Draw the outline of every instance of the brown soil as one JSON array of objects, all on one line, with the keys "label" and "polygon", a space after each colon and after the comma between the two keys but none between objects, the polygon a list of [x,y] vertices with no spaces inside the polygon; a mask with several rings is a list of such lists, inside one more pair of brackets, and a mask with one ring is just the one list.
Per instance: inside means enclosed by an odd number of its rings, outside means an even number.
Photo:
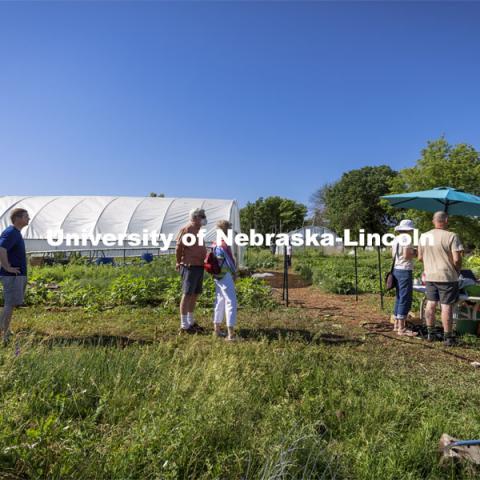
[{"label": "brown soil", "polygon": [[[392,347],[403,350],[408,349],[408,356],[419,361],[432,361],[432,352],[440,363],[451,362],[453,358],[458,362],[467,366],[473,361],[480,362],[480,351],[477,347],[466,344],[460,340],[459,345],[454,348],[445,348],[442,342],[435,342],[431,344],[420,338],[414,338],[400,337],[392,331],[393,327],[390,323],[390,313],[381,310],[379,295],[359,295],[357,302],[355,296],[339,295],[323,292],[319,288],[307,285],[297,274],[289,274],[289,306],[291,311],[298,309],[298,320],[302,319],[301,323],[308,323],[314,320],[342,329],[335,331],[347,336],[351,339],[367,338],[383,345],[391,351]],[[282,299],[283,272],[271,272],[275,276],[264,279],[272,286],[274,295],[281,303]]]},{"label": "brown soil", "polygon": [[[355,296],[339,295],[323,292],[319,289],[311,286],[302,279],[299,275],[289,273],[288,277],[289,297],[289,306],[293,308],[300,308],[308,316],[315,317],[329,315],[333,317],[341,319],[343,323],[358,327],[363,322],[387,322],[390,316],[376,308],[375,301],[378,305],[379,301],[378,296],[370,295],[360,295],[357,302]],[[274,290],[274,294],[276,298],[281,300],[283,283],[283,273],[279,272],[268,272],[273,274],[273,277],[268,277],[264,279]]]}]

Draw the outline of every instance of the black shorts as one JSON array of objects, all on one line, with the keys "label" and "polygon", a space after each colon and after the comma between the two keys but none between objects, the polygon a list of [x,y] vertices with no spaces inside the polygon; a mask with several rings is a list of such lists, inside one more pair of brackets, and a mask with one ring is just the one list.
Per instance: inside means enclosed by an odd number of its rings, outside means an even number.
[{"label": "black shorts", "polygon": [[202,266],[188,266],[180,265],[180,272],[182,279],[182,287],[183,293],[188,295],[197,294],[201,294],[203,285],[204,267]]},{"label": "black shorts", "polygon": [[440,301],[441,304],[448,305],[454,304],[458,301],[459,291],[459,286],[458,282],[432,282],[426,281],[426,296],[427,300],[436,302]]}]

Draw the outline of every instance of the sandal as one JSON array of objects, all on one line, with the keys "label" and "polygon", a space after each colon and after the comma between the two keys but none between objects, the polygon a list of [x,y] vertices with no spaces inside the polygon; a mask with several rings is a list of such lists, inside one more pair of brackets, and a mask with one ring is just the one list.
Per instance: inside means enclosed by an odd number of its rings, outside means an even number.
[{"label": "sandal", "polygon": [[397,331],[397,335],[402,336],[414,337],[418,335],[418,333],[416,332],[414,332],[405,328]]}]

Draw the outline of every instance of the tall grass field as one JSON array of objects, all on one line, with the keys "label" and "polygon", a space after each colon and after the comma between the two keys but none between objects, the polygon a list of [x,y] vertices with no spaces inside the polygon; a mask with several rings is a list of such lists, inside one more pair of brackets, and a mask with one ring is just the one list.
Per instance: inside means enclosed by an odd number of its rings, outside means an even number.
[{"label": "tall grass field", "polygon": [[[480,434],[480,374],[467,363],[443,353],[442,348],[425,349],[420,345],[387,341],[322,313],[322,304],[313,309],[277,305],[267,285],[246,278],[239,318],[240,343],[228,343],[211,336],[211,307],[206,300],[198,310],[198,320],[208,331],[202,335],[178,335],[177,304],[171,305],[167,269],[161,279],[154,266],[137,266],[129,272],[113,267],[66,266],[37,268],[31,272],[38,292],[31,292],[29,305],[15,313],[13,342],[0,350],[0,478],[7,479],[476,479],[480,472],[470,464],[440,463],[437,444],[442,432],[460,438],[477,438]],[[97,309],[89,301],[69,302],[62,300],[62,286],[78,282],[89,288],[88,275],[96,280],[96,294],[105,299]],[[154,304],[130,298],[137,281],[159,277]],[[136,279],[124,297],[111,295],[123,274]],[[47,289],[52,282],[61,288]]]}]

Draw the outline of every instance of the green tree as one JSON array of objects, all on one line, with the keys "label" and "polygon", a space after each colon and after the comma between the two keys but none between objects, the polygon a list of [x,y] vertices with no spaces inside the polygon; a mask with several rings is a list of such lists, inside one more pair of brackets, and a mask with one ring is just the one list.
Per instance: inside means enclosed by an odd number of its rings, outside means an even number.
[{"label": "green tree", "polygon": [[[421,157],[414,167],[401,170],[398,175],[391,180],[390,185],[391,193],[401,193],[432,189],[436,187],[453,187],[480,196],[480,156],[473,146],[466,144],[451,145],[442,137],[436,140],[428,142],[426,147],[421,151]],[[480,223],[476,218],[459,216],[451,216],[449,221],[451,229],[457,232],[468,247],[480,248]],[[389,207],[389,213],[399,218],[410,218],[415,221],[418,228],[423,231],[430,230],[432,213],[413,210],[394,211]]]},{"label": "green tree", "polygon": [[393,220],[386,207],[380,203],[379,197],[389,193],[390,183],[398,174],[387,165],[373,167],[369,166],[347,172],[342,175],[341,179],[334,183],[322,187],[312,196],[314,216],[324,221],[334,231],[341,232],[345,229],[352,229],[352,238],[355,238],[359,229],[364,228],[367,232],[378,233],[385,233],[391,225]]},{"label": "green tree", "polygon": [[261,197],[253,203],[249,202],[240,211],[240,218],[242,231],[246,232],[251,229],[255,229],[260,234],[273,233],[288,232],[302,226],[307,212],[307,206],[290,199],[282,198],[278,196],[272,196],[265,198]]}]

